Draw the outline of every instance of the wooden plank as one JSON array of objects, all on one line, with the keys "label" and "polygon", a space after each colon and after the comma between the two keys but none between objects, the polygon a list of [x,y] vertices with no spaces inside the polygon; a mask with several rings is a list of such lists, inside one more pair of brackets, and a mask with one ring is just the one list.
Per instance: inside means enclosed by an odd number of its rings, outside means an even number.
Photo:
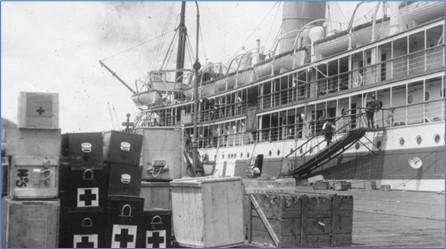
[{"label": "wooden plank", "polygon": [[251,193],[250,198],[251,202],[254,207],[256,211],[259,215],[264,225],[272,239],[276,247],[279,245],[279,239],[268,221],[267,217],[266,216],[260,207],[257,201],[253,195]]}]

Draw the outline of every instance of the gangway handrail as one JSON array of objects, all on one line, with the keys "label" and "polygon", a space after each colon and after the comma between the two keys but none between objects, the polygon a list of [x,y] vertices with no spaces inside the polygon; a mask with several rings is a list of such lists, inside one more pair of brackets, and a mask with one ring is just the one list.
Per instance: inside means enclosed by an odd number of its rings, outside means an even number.
[{"label": "gangway handrail", "polygon": [[[288,153],[284,158],[288,158],[290,156],[314,139],[318,137],[318,135],[315,135],[309,139],[299,146]],[[345,129],[346,127],[350,126],[350,122],[346,124],[345,124],[336,130],[335,129],[334,135]],[[349,115],[343,115],[336,118],[334,122],[335,123],[340,120],[346,117],[352,116],[351,114]],[[361,117],[365,114],[362,112],[361,113],[353,114],[357,117]],[[356,108],[348,109],[347,112],[350,112],[351,110],[364,109],[366,108],[358,108],[360,107]],[[322,140],[322,141],[315,145],[316,146],[310,147],[313,148],[319,146],[321,143],[325,141],[326,140]],[[301,156],[306,154],[309,150],[302,154]]]}]

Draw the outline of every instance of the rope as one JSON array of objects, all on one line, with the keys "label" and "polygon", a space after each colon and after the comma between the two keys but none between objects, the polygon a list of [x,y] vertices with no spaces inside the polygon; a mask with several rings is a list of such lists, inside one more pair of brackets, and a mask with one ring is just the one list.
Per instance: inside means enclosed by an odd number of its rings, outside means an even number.
[{"label": "rope", "polygon": [[171,50],[172,46],[176,39],[178,33],[177,29],[169,45],[168,49],[161,65],[160,70],[162,70],[166,64],[166,63],[169,59],[172,51]]},{"label": "rope", "polygon": [[100,61],[104,61],[117,56],[139,47],[147,43],[151,42],[172,32],[176,30],[172,30],[167,32],[166,32],[159,35],[151,39],[147,40],[144,41],[136,45],[129,48],[123,50],[107,57],[105,57]]}]

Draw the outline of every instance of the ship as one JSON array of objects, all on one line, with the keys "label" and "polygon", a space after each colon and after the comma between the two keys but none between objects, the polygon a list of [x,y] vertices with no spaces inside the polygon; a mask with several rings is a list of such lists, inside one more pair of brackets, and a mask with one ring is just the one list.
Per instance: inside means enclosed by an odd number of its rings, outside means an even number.
[{"label": "ship", "polygon": [[[326,180],[349,181],[354,186],[389,185],[392,189],[422,191],[444,191],[444,2],[375,2],[370,20],[356,25],[354,16],[363,3],[358,3],[347,27],[341,30],[330,29],[326,13],[327,2],[288,2],[283,2],[281,33],[274,47],[268,50],[258,44],[256,48],[245,50],[227,64],[208,63],[203,67],[196,61],[193,68],[184,69],[185,32],[184,15],[180,19],[177,65],[175,69],[153,70],[132,92],[132,99],[140,110],[134,122],[136,127],[142,129],[153,127],[183,127],[186,137],[192,137],[192,142],[198,149],[198,160],[213,164],[211,175],[232,176],[251,177],[262,158],[261,175],[272,177],[294,177],[304,179],[319,176]],[[328,121],[334,126],[332,142],[327,144],[323,125]]]}]

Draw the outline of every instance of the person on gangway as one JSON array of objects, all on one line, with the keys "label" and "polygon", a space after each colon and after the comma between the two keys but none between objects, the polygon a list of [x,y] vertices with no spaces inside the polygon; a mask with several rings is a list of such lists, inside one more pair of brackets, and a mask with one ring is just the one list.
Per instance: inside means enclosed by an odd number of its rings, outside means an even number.
[{"label": "person on gangway", "polygon": [[328,120],[323,124],[322,131],[323,133],[327,144],[326,144],[327,146],[331,143],[334,131],[334,127],[332,123]]}]

